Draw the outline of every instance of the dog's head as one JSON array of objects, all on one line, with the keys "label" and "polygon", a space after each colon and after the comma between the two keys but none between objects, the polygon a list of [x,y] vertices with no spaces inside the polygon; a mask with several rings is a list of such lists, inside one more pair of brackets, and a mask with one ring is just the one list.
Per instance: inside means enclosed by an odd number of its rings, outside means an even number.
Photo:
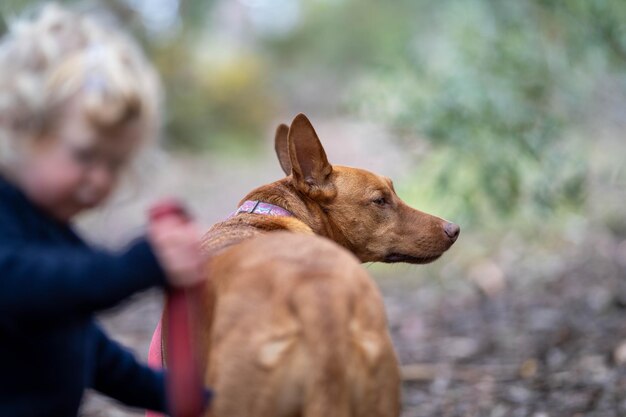
[{"label": "dog's head", "polygon": [[297,191],[311,204],[319,206],[320,210],[314,210],[324,219],[318,219],[332,228],[331,238],[348,248],[362,261],[425,263],[432,262],[443,254],[456,240],[460,231],[459,226],[442,219],[411,208],[399,198],[390,179],[362,169],[329,164],[326,154],[313,127],[305,115],[299,114],[293,121],[290,127],[281,124],[276,131],[275,149],[282,168]]}]

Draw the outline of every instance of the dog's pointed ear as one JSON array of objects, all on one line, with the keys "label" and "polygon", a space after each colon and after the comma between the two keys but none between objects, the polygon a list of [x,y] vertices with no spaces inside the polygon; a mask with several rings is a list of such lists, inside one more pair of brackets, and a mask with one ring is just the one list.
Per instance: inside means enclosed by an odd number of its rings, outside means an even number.
[{"label": "dog's pointed ear", "polygon": [[291,161],[289,155],[289,149],[288,136],[289,128],[286,124],[281,124],[276,128],[275,139],[275,150],[281,167],[287,176],[291,174],[292,168]]},{"label": "dog's pointed ear", "polygon": [[288,132],[289,154],[294,182],[300,189],[306,192],[310,192],[312,187],[321,187],[325,185],[327,178],[333,170],[327,159],[326,154],[312,125],[308,119],[304,114],[299,114],[294,118]]}]

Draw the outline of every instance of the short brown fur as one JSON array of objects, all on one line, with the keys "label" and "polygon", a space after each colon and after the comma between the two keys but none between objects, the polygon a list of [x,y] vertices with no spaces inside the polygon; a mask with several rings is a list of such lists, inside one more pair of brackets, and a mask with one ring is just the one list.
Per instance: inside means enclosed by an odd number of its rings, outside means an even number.
[{"label": "short brown fur", "polygon": [[458,226],[411,208],[401,201],[388,178],[360,169],[330,165],[313,127],[304,115],[298,115],[289,128],[283,124],[276,131],[276,152],[287,177],[254,190],[242,200],[258,200],[280,206],[290,211],[294,217],[277,217],[243,213],[212,226],[204,238],[203,247],[208,257],[205,307],[200,317],[204,359],[206,363],[205,383],[215,389],[216,395],[208,415],[220,417],[334,417],[399,416],[400,386],[399,370],[387,328],[383,304],[377,288],[359,263],[371,261],[423,263],[435,260],[453,244],[459,232]]}]

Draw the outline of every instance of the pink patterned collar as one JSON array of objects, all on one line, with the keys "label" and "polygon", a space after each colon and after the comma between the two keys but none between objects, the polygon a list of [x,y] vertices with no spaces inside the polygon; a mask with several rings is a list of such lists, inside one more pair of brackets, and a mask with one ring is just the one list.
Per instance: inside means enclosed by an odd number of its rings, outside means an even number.
[{"label": "pink patterned collar", "polygon": [[287,210],[279,206],[268,203],[263,202],[256,200],[247,200],[234,212],[229,216],[229,218],[233,217],[241,213],[247,213],[260,214],[272,216],[285,216],[290,217],[294,215]]}]

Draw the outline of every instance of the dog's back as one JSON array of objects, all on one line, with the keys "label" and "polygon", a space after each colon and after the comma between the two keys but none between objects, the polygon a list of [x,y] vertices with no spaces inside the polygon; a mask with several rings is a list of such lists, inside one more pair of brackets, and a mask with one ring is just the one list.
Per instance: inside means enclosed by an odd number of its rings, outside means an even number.
[{"label": "dog's back", "polygon": [[386,320],[382,301],[373,282],[352,254],[327,239],[284,232],[276,232],[246,241],[217,256],[211,264],[211,275],[221,277],[214,284],[217,297],[216,313],[213,325],[207,382],[217,391],[211,413],[218,416],[254,416],[258,417],[303,416],[309,417],[356,416],[397,416],[399,408],[399,380],[397,363],[386,326]]}]

